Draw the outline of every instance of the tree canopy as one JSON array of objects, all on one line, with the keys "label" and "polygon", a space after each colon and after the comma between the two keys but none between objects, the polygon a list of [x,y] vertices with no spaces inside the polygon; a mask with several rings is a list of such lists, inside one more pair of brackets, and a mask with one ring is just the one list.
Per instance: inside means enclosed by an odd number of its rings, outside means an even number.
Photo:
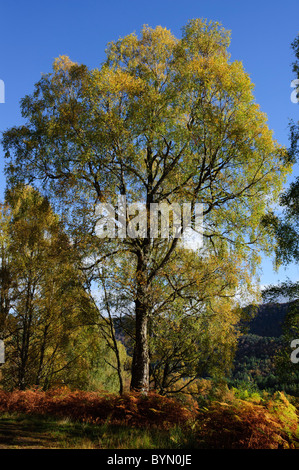
[{"label": "tree canopy", "polygon": [[[122,277],[123,291],[129,292],[125,303],[134,318],[135,330],[131,388],[138,390],[148,390],[150,353],[148,339],[148,321],[157,312],[163,317],[166,299],[181,298],[183,304],[182,315],[200,316],[206,307],[221,298],[233,298],[242,282],[249,284],[249,275],[259,263],[259,249],[271,249],[271,239],[261,220],[278,196],[290,167],[290,156],[286,150],[276,143],[267,125],[267,118],[254,100],[253,85],[241,62],[231,61],[228,51],[231,36],[220,24],[194,19],[187,23],[179,40],[166,28],[144,26],[139,37],[134,33],[107,44],[106,59],[100,68],[90,70],[64,56],[55,60],[52,71],[37,82],[33,93],[22,100],[21,108],[26,124],[5,131],[3,138],[7,161],[6,169],[9,186],[22,182],[36,185],[45,192],[65,219],[72,238],[85,252],[84,270],[96,281],[96,269],[102,266],[115,268],[116,276]],[[205,242],[203,250],[187,250],[180,244],[180,238],[151,238],[149,225],[151,204],[165,203],[173,204],[190,203],[192,211],[197,203],[202,204],[204,221],[201,229]],[[128,202],[144,202],[146,212],[146,237],[98,238],[95,232],[97,203],[104,202],[116,205],[119,195],[125,196]],[[204,296],[199,288],[212,273],[216,279],[212,287],[208,286]],[[152,299],[159,285],[160,299]],[[216,256],[220,264],[214,263]]]}]

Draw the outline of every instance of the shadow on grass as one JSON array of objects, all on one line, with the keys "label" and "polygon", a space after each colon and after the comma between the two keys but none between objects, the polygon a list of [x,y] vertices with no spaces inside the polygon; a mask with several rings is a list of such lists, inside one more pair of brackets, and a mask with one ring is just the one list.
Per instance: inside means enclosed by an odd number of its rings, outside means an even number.
[{"label": "shadow on grass", "polygon": [[75,449],[154,449],[165,448],[172,449],[193,448],[192,437],[187,437],[181,428],[175,427],[168,431],[163,431],[155,429],[141,429],[109,424],[109,422],[103,425],[87,424],[76,422],[66,419],[56,419],[49,416],[45,416],[10,414],[5,413],[0,416],[0,448],[4,449],[17,448],[40,449],[53,449],[62,448]]}]

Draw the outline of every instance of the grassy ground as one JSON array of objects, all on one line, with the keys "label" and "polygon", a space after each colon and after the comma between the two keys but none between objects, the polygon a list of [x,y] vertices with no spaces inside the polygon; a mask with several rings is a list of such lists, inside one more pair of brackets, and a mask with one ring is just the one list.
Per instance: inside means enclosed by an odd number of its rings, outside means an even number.
[{"label": "grassy ground", "polygon": [[[183,437],[180,428],[174,428],[169,431],[137,429],[107,424],[103,425],[92,425],[73,422],[67,419],[56,419],[52,417],[11,414],[0,414],[0,449],[58,449],[56,448],[68,449],[153,449],[165,448],[172,449],[182,448]],[[187,447],[191,446],[186,443]]]}]

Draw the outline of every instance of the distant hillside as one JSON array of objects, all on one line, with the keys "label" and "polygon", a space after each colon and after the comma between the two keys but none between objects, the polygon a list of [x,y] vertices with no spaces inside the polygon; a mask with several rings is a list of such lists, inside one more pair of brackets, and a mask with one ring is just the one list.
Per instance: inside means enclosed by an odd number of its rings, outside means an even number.
[{"label": "distant hillside", "polygon": [[283,323],[288,312],[291,308],[294,302],[287,302],[285,303],[274,303],[262,304],[256,307],[250,306],[244,309],[244,318],[241,324],[241,330],[243,334],[239,339],[232,374],[232,385],[239,386],[245,384],[246,388],[257,387],[261,390],[266,390],[270,391],[283,390],[295,396],[299,396],[299,372],[290,376],[286,382],[282,382],[281,378],[277,375],[276,364],[276,356],[283,346],[283,341],[282,337],[283,329]]},{"label": "distant hillside", "polygon": [[283,322],[287,313],[294,302],[287,302],[285,303],[272,303],[262,304],[257,307],[249,306],[244,309],[245,315],[250,321],[242,321],[242,329],[244,328],[247,334],[251,334],[263,337],[272,337],[279,338],[282,334],[282,328]]}]

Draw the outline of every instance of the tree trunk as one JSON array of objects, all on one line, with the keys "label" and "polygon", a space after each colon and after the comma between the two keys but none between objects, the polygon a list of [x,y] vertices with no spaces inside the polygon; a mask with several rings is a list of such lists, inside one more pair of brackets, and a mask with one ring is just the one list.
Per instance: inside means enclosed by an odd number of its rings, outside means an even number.
[{"label": "tree trunk", "polygon": [[135,306],[135,342],[132,365],[131,390],[137,391],[148,392],[149,388],[149,357],[148,334],[148,316],[147,297],[148,293],[147,291],[146,266],[145,259],[141,253],[138,257],[136,277],[137,287]]},{"label": "tree trunk", "polygon": [[148,337],[148,318],[146,312],[138,302],[136,302],[136,321],[135,344],[134,350],[132,367],[131,390],[147,392],[149,389],[149,360]]}]

